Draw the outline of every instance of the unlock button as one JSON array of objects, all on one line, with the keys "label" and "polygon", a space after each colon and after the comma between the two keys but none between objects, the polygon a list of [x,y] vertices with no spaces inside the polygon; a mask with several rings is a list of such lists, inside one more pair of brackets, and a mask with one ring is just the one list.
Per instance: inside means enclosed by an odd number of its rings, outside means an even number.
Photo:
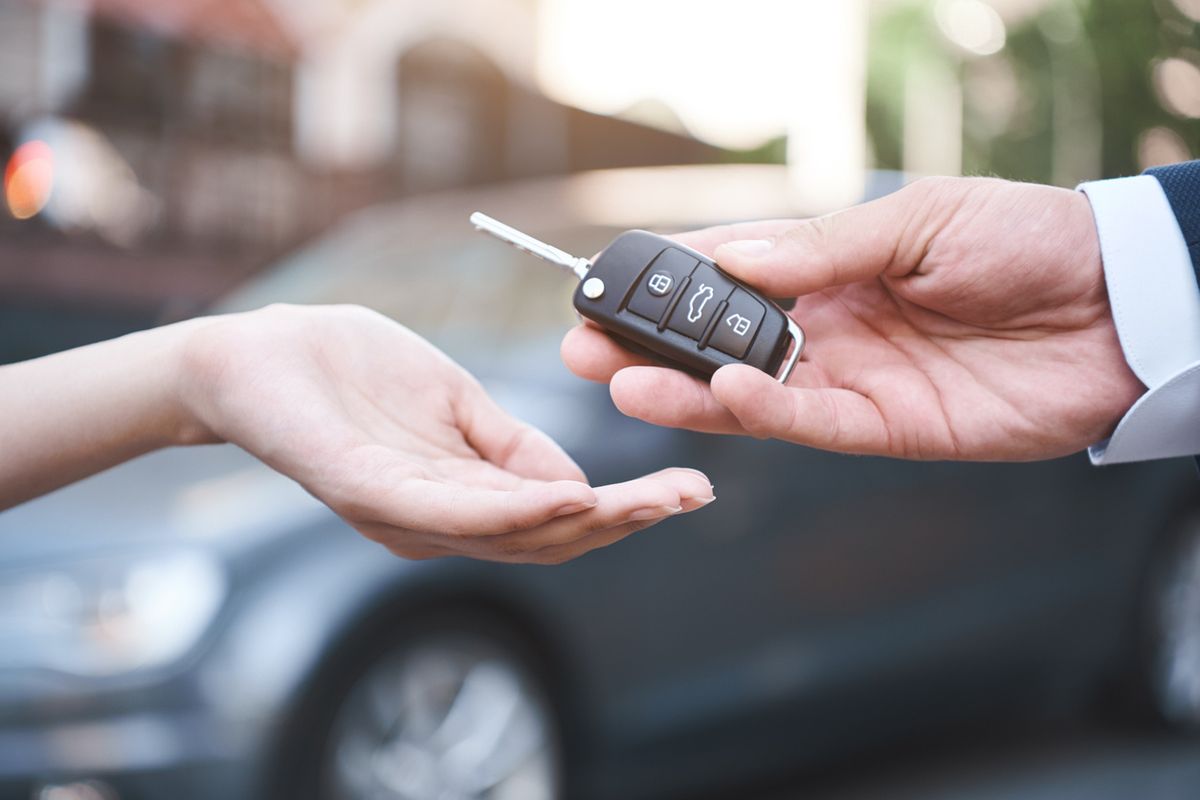
[{"label": "unlock button", "polygon": [[765,315],[765,309],[762,304],[745,291],[738,289],[731,296],[727,307],[723,310],[721,318],[709,339],[708,345],[735,358],[744,357]]}]

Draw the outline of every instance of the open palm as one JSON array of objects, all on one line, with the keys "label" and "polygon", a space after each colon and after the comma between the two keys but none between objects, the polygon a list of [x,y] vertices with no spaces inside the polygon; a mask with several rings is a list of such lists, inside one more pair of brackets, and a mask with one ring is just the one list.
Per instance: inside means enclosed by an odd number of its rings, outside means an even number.
[{"label": "open palm", "polygon": [[579,328],[569,334],[562,350],[567,364],[582,377],[611,381],[613,399],[624,412],[658,424],[777,438],[838,451],[927,459],[1026,460],[1064,455],[1104,438],[1144,388],[1125,364],[1109,308],[1094,225],[1086,198],[1074,192],[986,179],[926,180],[881,201],[809,222],[775,221],[721,227],[679,236],[678,240],[712,256],[729,272],[775,296],[800,296],[792,315],[805,329],[810,345],[786,388],[752,367],[730,366],[717,371],[710,385],[627,354],[594,328]]},{"label": "open palm", "polygon": [[298,482],[361,532],[407,558],[464,555],[491,560],[557,563],[615,541],[676,513],[697,509],[713,498],[710,482],[696,471],[673,468],[621,484],[592,488],[576,464],[546,435],[502,411],[469,374],[414,333],[379,314],[357,307],[278,307],[215,319],[196,334],[187,362],[189,404],[207,439],[233,442]]}]

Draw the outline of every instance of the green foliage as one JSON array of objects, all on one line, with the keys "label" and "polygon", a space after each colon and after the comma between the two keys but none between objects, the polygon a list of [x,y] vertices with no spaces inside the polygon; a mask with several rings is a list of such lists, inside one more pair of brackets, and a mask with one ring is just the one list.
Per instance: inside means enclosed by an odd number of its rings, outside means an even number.
[{"label": "green foliage", "polygon": [[903,145],[905,74],[916,59],[943,58],[941,42],[936,39],[925,9],[918,3],[895,6],[890,13],[876,16],[871,29],[868,74],[866,119],[875,155],[875,164],[878,168],[898,170],[903,166]]},{"label": "green foliage", "polygon": [[[1138,173],[1137,141],[1143,131],[1156,126],[1167,127],[1179,133],[1192,149],[1194,156],[1200,148],[1200,120],[1180,120],[1160,106],[1151,82],[1151,63],[1156,59],[1185,54],[1188,48],[1200,47],[1200,26],[1189,21],[1167,1],[1093,0],[1085,14],[1087,33],[1097,52],[1103,91],[1102,116],[1105,136],[1103,152],[1105,173],[1109,175]],[[1199,54],[1193,49],[1188,55],[1194,62]]]},{"label": "green foliage", "polygon": [[872,21],[867,120],[879,168],[902,169],[906,75],[916,66],[933,61],[959,75],[963,88],[963,167],[966,174],[993,174],[1016,179],[1067,184],[1080,179],[1138,173],[1138,141],[1147,129],[1162,126],[1177,132],[1195,153],[1200,155],[1200,121],[1180,119],[1162,107],[1150,79],[1155,61],[1176,55],[1200,63],[1200,26],[1185,18],[1169,0],[1052,0],[1038,13],[1009,28],[1005,49],[993,56],[973,57],[959,52],[942,35],[933,18],[934,3],[914,0],[890,5]]}]

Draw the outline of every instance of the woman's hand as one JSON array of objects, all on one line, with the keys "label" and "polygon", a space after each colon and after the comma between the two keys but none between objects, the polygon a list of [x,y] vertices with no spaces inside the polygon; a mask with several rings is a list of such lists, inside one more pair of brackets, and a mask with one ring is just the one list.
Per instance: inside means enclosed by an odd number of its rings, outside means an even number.
[{"label": "woman's hand", "polygon": [[233,442],[299,483],[366,536],[409,558],[461,555],[499,561],[557,563],[611,543],[673,515],[701,507],[714,499],[709,479],[694,470],[669,469],[622,484],[591,488],[575,463],[544,434],[504,413],[465,371],[418,336],[391,320],[359,307],[273,307],[248,313],[194,320],[0,369],[0,509],[152,450],[170,445]]},{"label": "woman's hand", "polygon": [[613,542],[675,514],[703,506],[714,498],[708,478],[693,470],[671,469],[621,484],[592,489],[578,466],[544,433],[504,413],[467,372],[411,331],[380,315],[359,307],[277,307],[216,319],[194,332],[186,352],[183,397],[207,437],[235,443],[300,483],[363,534],[407,558],[464,555],[490,560],[557,563]]},{"label": "woman's hand", "polygon": [[775,221],[722,227],[679,236],[678,240],[713,257],[724,269],[773,296],[800,296],[792,315],[807,333],[808,349],[786,388],[751,366],[733,365],[719,369],[709,385],[626,352],[594,327],[580,326],[569,333],[561,350],[566,364],[581,377],[610,382],[613,400],[624,413],[661,425],[777,438],[824,449],[918,459],[1025,460],[1063,456],[1106,437],[1145,388],[1128,367],[1118,342],[1103,276],[1095,226],[1087,199],[1078,192],[985,179],[928,179],[882,200],[812,221]]}]

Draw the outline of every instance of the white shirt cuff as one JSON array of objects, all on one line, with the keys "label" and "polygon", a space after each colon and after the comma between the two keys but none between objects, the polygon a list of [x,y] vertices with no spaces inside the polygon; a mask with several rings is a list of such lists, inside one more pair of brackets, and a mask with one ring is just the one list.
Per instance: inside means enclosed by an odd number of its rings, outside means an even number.
[{"label": "white shirt cuff", "polygon": [[1200,453],[1200,288],[1179,224],[1158,181],[1150,175],[1084,184],[1080,188],[1089,198],[1097,226],[1108,293],[1118,337],[1130,368],[1150,390],[1127,412],[1111,438],[1088,449],[1093,464],[1110,464]]}]

